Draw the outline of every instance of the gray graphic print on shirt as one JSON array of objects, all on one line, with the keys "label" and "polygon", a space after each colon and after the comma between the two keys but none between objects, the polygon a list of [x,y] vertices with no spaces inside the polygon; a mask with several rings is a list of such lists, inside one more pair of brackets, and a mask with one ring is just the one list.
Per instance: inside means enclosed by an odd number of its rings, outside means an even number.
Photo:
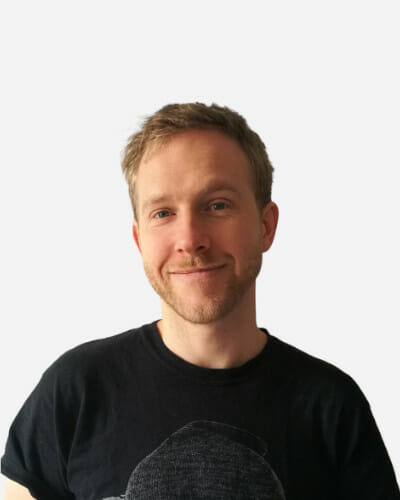
[{"label": "gray graphic print on shirt", "polygon": [[248,499],[285,500],[282,485],[266,459],[267,447],[260,439],[246,431],[229,425],[208,421],[195,421],[186,425],[171,435],[156,449],[139,463],[130,476],[125,494],[121,496],[109,497],[101,500],[153,500],[186,498],[195,499]]}]

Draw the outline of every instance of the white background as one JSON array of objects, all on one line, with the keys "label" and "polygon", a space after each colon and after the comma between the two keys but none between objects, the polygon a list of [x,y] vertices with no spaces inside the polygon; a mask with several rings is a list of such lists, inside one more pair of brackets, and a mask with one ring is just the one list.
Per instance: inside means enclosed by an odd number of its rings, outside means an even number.
[{"label": "white background", "polygon": [[399,6],[397,1],[203,1],[24,1],[3,1],[0,14],[1,78],[1,146],[0,151],[1,281],[1,410],[0,447],[2,453],[11,421],[46,367],[67,349],[87,340],[112,335],[160,317],[158,301],[146,281],[131,234],[132,215],[126,185],[120,169],[120,154],[129,135],[136,130],[141,119],[168,102],[198,101],[227,105],[243,114],[265,142],[276,171],[273,195],[281,214],[276,241],[265,259],[258,287],[258,322],[278,337],[331,362],[352,375],[367,395],[398,475],[400,470],[399,346],[399,166]]}]

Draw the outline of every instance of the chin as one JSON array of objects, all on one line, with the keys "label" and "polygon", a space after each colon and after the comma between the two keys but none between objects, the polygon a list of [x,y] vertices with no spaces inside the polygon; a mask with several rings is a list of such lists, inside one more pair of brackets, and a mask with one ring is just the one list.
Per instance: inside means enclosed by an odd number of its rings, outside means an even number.
[{"label": "chin", "polygon": [[249,265],[241,279],[236,276],[232,275],[223,282],[200,283],[176,287],[168,280],[164,280],[158,279],[152,269],[146,266],[145,267],[146,274],[152,287],[170,311],[187,321],[194,324],[209,324],[223,319],[233,311],[239,307],[252,288],[261,266],[261,257],[251,259]]},{"label": "chin", "polygon": [[199,324],[208,324],[216,322],[224,318],[232,312],[236,308],[242,297],[239,297],[233,293],[231,293],[226,297],[219,300],[216,298],[203,298],[200,300],[190,302],[186,297],[186,301],[180,300],[171,300],[171,297],[162,297],[162,299],[174,313],[190,323]]}]

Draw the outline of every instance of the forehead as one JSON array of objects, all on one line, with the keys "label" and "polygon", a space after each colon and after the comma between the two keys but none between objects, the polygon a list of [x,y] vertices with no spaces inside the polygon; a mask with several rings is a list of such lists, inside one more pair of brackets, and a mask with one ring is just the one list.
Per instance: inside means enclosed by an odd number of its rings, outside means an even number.
[{"label": "forehead", "polygon": [[226,155],[231,153],[240,155],[247,159],[246,155],[239,143],[232,137],[220,130],[211,128],[207,129],[190,129],[179,132],[169,136],[158,138],[149,144],[145,151],[142,159],[140,165],[148,163],[151,159],[160,154],[165,155],[169,153],[173,154],[182,155],[188,152],[192,155],[201,152],[213,156]]},{"label": "forehead", "polygon": [[190,130],[176,134],[160,145],[154,146],[146,152],[140,164],[136,182],[136,195],[138,199],[138,207],[142,205],[147,199],[170,194],[176,197],[182,197],[206,189],[206,186],[215,186],[227,184],[234,189],[248,189],[250,184],[249,163],[246,155],[239,144],[233,139],[219,130]]},{"label": "forehead", "polygon": [[210,165],[210,174],[214,167],[216,175],[225,165],[231,165],[233,170],[236,166],[239,170],[244,164],[248,170],[249,164],[247,156],[237,141],[219,130],[212,129],[196,130],[187,130],[166,138],[156,143],[151,144],[144,154],[139,166],[138,172],[138,176],[142,177],[148,173],[157,169],[163,170],[166,176],[171,174],[183,164],[185,165],[185,170],[198,170],[200,166]]}]

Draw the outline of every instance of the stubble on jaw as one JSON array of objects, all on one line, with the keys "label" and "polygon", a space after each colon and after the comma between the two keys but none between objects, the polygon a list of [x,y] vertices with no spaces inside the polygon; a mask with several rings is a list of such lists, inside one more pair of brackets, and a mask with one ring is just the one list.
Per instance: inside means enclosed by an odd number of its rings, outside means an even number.
[{"label": "stubble on jaw", "polygon": [[[182,296],[182,293],[175,289],[173,282],[173,277],[167,272],[162,272],[162,278],[153,271],[150,266],[143,262],[146,275],[151,285],[155,291],[160,297],[175,313],[188,322],[196,324],[205,324],[214,322],[223,318],[233,311],[251,287],[260,271],[262,262],[262,250],[257,250],[252,253],[247,262],[247,267],[243,270],[241,278],[234,274],[232,261],[231,271],[222,286],[218,283],[218,288],[210,292],[204,289],[201,283],[192,285],[198,287],[199,296],[203,292],[204,298],[198,298],[195,302],[188,297]],[[197,266],[208,265],[203,260],[201,265],[197,260]],[[225,268],[221,273],[222,277],[226,271]],[[192,263],[187,268],[196,266]],[[208,283],[207,288],[211,286]]]}]

